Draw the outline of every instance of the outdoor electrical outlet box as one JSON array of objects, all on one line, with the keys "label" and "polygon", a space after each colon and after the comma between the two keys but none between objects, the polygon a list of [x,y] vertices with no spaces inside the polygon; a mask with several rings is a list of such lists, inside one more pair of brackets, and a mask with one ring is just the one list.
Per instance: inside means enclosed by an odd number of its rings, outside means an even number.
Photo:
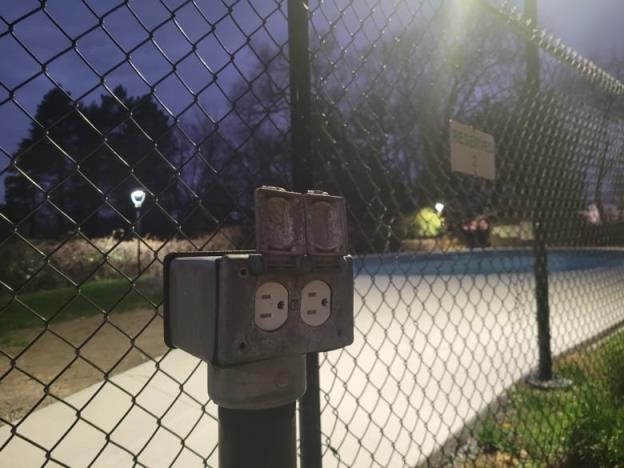
[{"label": "outdoor electrical outlet box", "polygon": [[336,263],[315,263],[312,258],[293,267],[280,266],[273,268],[263,264],[263,256],[256,253],[228,253],[220,255],[213,253],[175,253],[165,259],[165,339],[168,346],[182,349],[202,359],[223,367],[274,358],[287,355],[326,351],[347,346],[353,342],[353,283],[352,260],[349,256],[338,257]]},{"label": "outdoor electrical outlet box", "polygon": [[164,263],[165,296],[164,305],[165,341],[169,346],[182,349],[221,368],[291,356],[342,348],[353,342],[353,259],[347,255],[348,247],[345,199],[319,191],[311,191],[301,194],[263,185],[255,191],[256,245],[258,251],[174,253],[167,256]]}]

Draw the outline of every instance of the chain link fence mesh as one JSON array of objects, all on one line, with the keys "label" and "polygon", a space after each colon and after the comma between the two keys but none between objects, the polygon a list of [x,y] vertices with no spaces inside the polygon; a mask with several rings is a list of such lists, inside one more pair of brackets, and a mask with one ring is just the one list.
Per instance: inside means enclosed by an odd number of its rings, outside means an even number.
[{"label": "chain link fence mesh", "polygon": [[[171,251],[253,249],[253,189],[261,184],[291,187],[297,177],[314,181],[314,187],[347,197],[352,251],[355,257],[355,343],[346,349],[324,354],[320,361],[323,466],[510,466],[519,463],[609,465],[622,461],[621,425],[623,341],[624,147],[621,82],[529,23],[507,3],[482,0],[309,1],[310,103],[304,110],[309,153],[293,152],[291,70],[290,51],[287,2],[168,0],[94,1],[76,0],[64,2],[17,2],[0,6],[0,50],[5,60],[0,75],[0,153],[4,198],[0,221],[0,466],[126,466],[218,466],[216,407],[207,398],[205,365],[179,351],[166,350],[162,337],[162,258]],[[495,143],[495,177],[491,179],[451,170],[451,120],[492,135]],[[543,265],[538,239],[548,248],[547,287],[555,384],[569,378],[573,387],[546,392],[523,383],[539,366],[537,303],[545,285],[534,264]],[[138,188],[146,193],[145,203],[136,210],[129,193]]]}]

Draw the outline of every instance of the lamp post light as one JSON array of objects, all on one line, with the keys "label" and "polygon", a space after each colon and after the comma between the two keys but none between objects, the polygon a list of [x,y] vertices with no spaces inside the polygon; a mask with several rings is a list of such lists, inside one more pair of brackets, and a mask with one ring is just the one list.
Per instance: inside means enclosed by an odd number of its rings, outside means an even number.
[{"label": "lamp post light", "polygon": [[145,200],[146,194],[144,190],[140,189],[136,189],[131,192],[130,197],[133,204],[136,210],[135,226],[135,230],[137,238],[137,277],[140,273],[141,268],[140,251],[140,211],[141,207]]},{"label": "lamp post light", "polygon": [[435,209],[438,214],[441,214],[444,209],[445,206],[444,205],[442,202],[436,202],[434,206]]}]

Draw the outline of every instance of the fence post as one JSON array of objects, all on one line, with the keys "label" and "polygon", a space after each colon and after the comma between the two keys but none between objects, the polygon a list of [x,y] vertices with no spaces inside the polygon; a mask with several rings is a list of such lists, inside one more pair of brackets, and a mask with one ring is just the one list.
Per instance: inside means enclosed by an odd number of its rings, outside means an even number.
[{"label": "fence post", "polygon": [[[304,192],[314,187],[313,172],[311,161],[311,80],[309,46],[309,13],[307,0],[288,0],[288,30],[290,81],[292,154],[292,179],[293,189],[298,192]],[[306,355],[307,377],[307,391],[299,401],[300,460],[301,468],[322,468],[320,406],[319,353],[310,353]]]},{"label": "fence post", "polygon": [[548,282],[548,266],[546,244],[543,224],[539,216],[533,224],[534,238],[533,250],[534,258],[535,291],[537,315],[538,349],[539,360],[537,373],[528,377],[527,382],[534,387],[545,389],[567,388],[572,385],[572,381],[557,375],[553,374],[550,326],[549,291]]},{"label": "fence post", "polygon": [[294,191],[302,193],[314,188],[311,160],[311,137],[310,133],[311,121],[310,63],[308,30],[309,18],[307,0],[288,0],[288,34],[291,112],[292,166],[292,182]]},{"label": "fence post", "polygon": [[[571,381],[554,375],[552,369],[552,358],[550,324],[548,273],[548,264],[544,225],[544,220],[542,202],[541,197],[535,207],[533,215],[533,249],[537,327],[538,355],[538,369],[537,374],[531,376],[526,380],[532,385],[539,388],[563,388],[571,385]],[[538,97],[540,89],[540,70],[539,47],[537,43],[527,38],[526,55],[526,72],[527,102]],[[524,14],[526,18],[530,19],[532,28],[538,28],[538,0],[524,0]]]},{"label": "fence post", "polygon": [[552,360],[551,347],[550,324],[548,280],[548,266],[546,248],[543,233],[543,226],[540,221],[536,221],[533,226],[534,236],[534,261],[535,291],[537,314],[539,360],[537,377],[538,381],[544,382],[552,380]]},{"label": "fence post", "polygon": [[[533,247],[537,329],[538,353],[538,371],[536,375],[529,378],[530,382],[536,385],[552,380],[552,364],[550,326],[547,255],[544,236],[541,201],[538,201],[533,214]],[[527,102],[537,98],[540,88],[540,72],[539,49],[536,43],[527,38],[526,53],[526,74]],[[537,0],[524,0],[524,14],[526,18],[531,20],[531,28],[538,28],[538,13]]]}]

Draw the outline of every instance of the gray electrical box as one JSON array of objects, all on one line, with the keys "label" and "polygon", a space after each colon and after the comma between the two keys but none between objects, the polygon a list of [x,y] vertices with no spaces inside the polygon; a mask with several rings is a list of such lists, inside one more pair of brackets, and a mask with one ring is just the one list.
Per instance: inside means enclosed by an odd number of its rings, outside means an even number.
[{"label": "gray electrical box", "polygon": [[294,401],[305,393],[306,353],[327,351],[344,347],[353,342],[353,272],[352,259],[348,254],[346,211],[344,198],[317,191],[300,194],[273,187],[262,187],[256,190],[256,251],[172,253],[164,261],[164,328],[165,342],[169,347],[181,349],[208,362],[208,393],[220,406],[242,409],[258,409],[278,406]]},{"label": "gray electrical box", "polygon": [[340,257],[335,263],[316,263],[313,259],[288,265],[268,266],[262,255],[245,253],[205,253],[201,255],[177,253],[167,257],[165,264],[166,295],[165,300],[165,340],[168,346],[180,348],[201,359],[220,366],[228,366],[288,355],[332,350],[349,345],[353,340],[353,283],[352,260],[349,256]]}]

